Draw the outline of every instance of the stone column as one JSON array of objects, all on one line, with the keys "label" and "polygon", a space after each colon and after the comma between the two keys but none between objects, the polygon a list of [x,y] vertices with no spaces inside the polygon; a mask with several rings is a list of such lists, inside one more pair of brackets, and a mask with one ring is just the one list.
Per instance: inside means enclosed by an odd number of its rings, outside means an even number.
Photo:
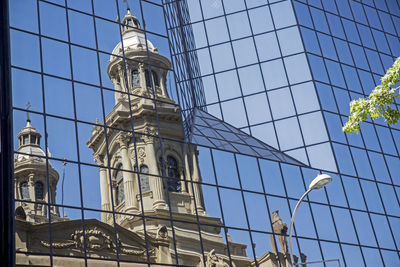
[{"label": "stone column", "polygon": [[143,63],[139,63],[138,66],[138,72],[140,81],[140,85],[142,89],[146,89],[146,85],[145,72],[144,65]]},{"label": "stone column", "polygon": [[166,76],[167,72],[163,71],[160,71],[159,75],[160,79],[160,89],[163,97],[167,97],[168,98],[167,90],[166,85]]},{"label": "stone column", "polygon": [[[28,184],[29,196],[29,200],[34,201],[35,201],[35,190],[34,179],[35,175],[32,171],[28,176]],[[26,203],[28,207],[29,210],[25,210],[27,215],[33,212],[33,214],[36,214],[36,203]],[[21,198],[22,200],[22,196],[21,194]],[[47,202],[47,199],[46,200]],[[43,214],[43,211],[42,212]]]},{"label": "stone column", "polygon": [[[51,204],[55,204],[56,202],[56,184],[54,184],[50,183],[50,198]],[[58,206],[54,206],[56,205],[52,206],[51,205],[51,209],[53,213],[55,216],[59,216],[59,211]]]},{"label": "stone column", "polygon": [[[29,199],[35,201],[36,197],[35,199],[34,177],[35,175],[32,171],[30,174],[29,172],[28,181],[29,197]],[[21,197],[22,199],[22,194]]]},{"label": "stone column", "polygon": [[187,175],[187,179],[189,182],[189,184],[187,188],[187,192],[188,192],[191,198],[191,209],[194,214],[195,212],[194,196],[192,187],[193,181],[193,177],[191,176],[189,160],[188,153],[187,153],[183,151],[182,152],[184,156],[185,166],[186,173]]},{"label": "stone column", "polygon": [[[193,183],[194,193],[195,200],[197,208],[199,214],[203,214],[205,211],[203,205],[202,194],[201,189],[201,185],[197,183]],[[192,154],[192,164],[193,172],[192,177],[193,181],[197,182],[201,182],[200,172],[198,167],[197,156],[198,151],[195,148],[194,151],[190,154]]]},{"label": "stone column", "polygon": [[122,94],[119,92],[122,92],[122,89],[119,76],[118,74],[116,75],[111,76],[111,80],[114,86],[116,92],[114,92],[115,102],[116,105],[121,99],[122,97]]},{"label": "stone column", "polygon": [[[48,203],[49,195],[50,193],[49,193],[48,188],[46,183],[44,183],[44,190],[43,188],[44,194],[44,202],[48,204],[50,203]],[[47,214],[47,210],[48,211],[51,213],[48,215],[52,215],[51,214],[52,209],[51,206],[49,206],[50,208],[49,211],[47,205],[42,205],[42,210],[39,212],[43,213],[39,215],[46,216]],[[51,201],[51,197],[50,196],[50,201]],[[37,205],[39,204],[34,204]],[[44,214],[45,212],[46,214]],[[46,180],[47,182],[47,179]],[[36,199],[36,196],[35,197]]]},{"label": "stone column", "polygon": [[127,87],[128,89],[125,79],[125,70],[123,66],[123,62],[121,65],[118,65],[118,74],[120,86],[121,91],[126,92],[127,92]]},{"label": "stone column", "polygon": [[[101,209],[103,210],[110,211],[110,189],[112,188],[109,188],[107,180],[108,180],[107,173],[107,169],[103,167],[99,167],[100,177],[100,182],[101,202]],[[107,222],[108,213],[101,213],[101,219],[103,222]]]},{"label": "stone column", "polygon": [[[153,209],[160,208],[165,208],[166,206],[163,178],[159,177],[160,174],[158,168],[158,164],[157,160],[154,145],[155,147],[155,138],[152,136],[142,136],[146,144],[146,159],[148,164],[149,170],[149,182],[153,195]],[[155,135],[155,130],[148,127],[146,129],[146,134]]]},{"label": "stone column", "polygon": [[134,174],[128,171],[134,171],[133,170],[129,157],[128,152],[128,142],[130,138],[130,135],[121,133],[119,137],[120,151],[122,162],[123,169],[127,171],[123,171],[124,186],[125,202],[125,212],[129,212],[131,210],[138,211],[138,205],[136,197],[136,193],[137,187],[135,181],[136,180]]},{"label": "stone column", "polygon": [[180,178],[181,188],[181,192],[187,193],[185,192],[187,192],[186,183],[185,172],[185,168],[181,166],[179,168]]},{"label": "stone column", "polygon": [[[99,184],[100,184],[101,202],[101,209],[103,210],[110,211],[111,209],[111,193],[110,193],[112,189],[110,184],[109,181],[107,173],[108,173],[108,169],[104,167],[101,167],[101,165],[105,166],[104,162],[106,162],[104,158],[104,156],[99,155],[95,155],[95,160],[99,166],[100,179]],[[101,221],[106,222],[107,222],[109,215],[108,213],[101,212]]]},{"label": "stone column", "polygon": [[117,196],[116,189],[117,185],[115,180],[114,181],[113,180],[111,185],[112,189],[112,193],[114,204],[113,203],[114,207],[115,208],[117,202],[116,198]]}]

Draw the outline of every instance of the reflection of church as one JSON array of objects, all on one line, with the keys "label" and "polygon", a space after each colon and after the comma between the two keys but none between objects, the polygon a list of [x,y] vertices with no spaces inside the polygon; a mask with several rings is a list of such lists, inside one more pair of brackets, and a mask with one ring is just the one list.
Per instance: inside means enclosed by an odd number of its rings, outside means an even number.
[{"label": "reflection of church", "polygon": [[[54,253],[53,264],[58,266],[73,265],[85,265],[84,256],[89,257],[88,264],[115,265],[113,261],[99,261],[98,259],[115,260],[117,254],[120,259],[129,261],[174,264],[193,266],[204,266],[204,260],[207,267],[228,266],[231,261],[234,266],[255,266],[255,262],[246,256],[246,245],[233,242],[228,236],[229,249],[231,257],[229,259],[227,245],[220,234],[222,223],[220,219],[208,216],[205,210],[200,182],[201,178],[198,163],[196,146],[185,144],[179,107],[169,98],[166,86],[167,70],[171,67],[168,59],[158,53],[157,49],[144,36],[137,18],[128,11],[122,22],[123,43],[116,46],[110,59],[107,70],[115,89],[115,107],[106,117],[107,132],[100,126],[94,126],[88,144],[99,167],[101,202],[101,222],[95,219],[71,220],[60,218],[58,208],[53,205],[48,213],[47,201],[55,202],[56,188],[59,176],[56,170],[44,160],[45,153],[40,147],[41,136],[29,122],[18,135],[20,153],[15,158],[15,197],[29,202],[17,202],[16,217],[16,251],[43,254]],[[258,263],[261,267],[278,266],[277,257],[284,261],[283,266],[290,266],[287,253],[278,253],[275,245],[274,252],[266,252]],[[48,265],[50,259],[46,256],[17,253],[17,265]],[[124,63],[123,54],[130,61]],[[201,236],[199,236],[199,224],[201,224]],[[51,217],[51,226],[47,223]],[[114,219],[117,225],[114,229]]]},{"label": "reflection of church", "polygon": [[[16,154],[14,158],[15,199],[16,198],[35,202],[16,202],[16,216],[32,223],[43,223],[48,222],[47,216],[48,210],[45,204],[50,197],[51,203],[55,203],[56,188],[59,177],[58,172],[49,163],[47,166],[45,158],[40,158],[45,156],[45,152],[40,148],[41,135],[31,124],[29,117],[28,117],[26,126],[22,129],[18,135],[18,139],[19,147],[17,151],[22,154]],[[49,211],[54,221],[62,220],[59,216],[59,212],[57,207],[53,206]],[[46,172],[48,175],[50,186],[47,186],[47,179]]]}]

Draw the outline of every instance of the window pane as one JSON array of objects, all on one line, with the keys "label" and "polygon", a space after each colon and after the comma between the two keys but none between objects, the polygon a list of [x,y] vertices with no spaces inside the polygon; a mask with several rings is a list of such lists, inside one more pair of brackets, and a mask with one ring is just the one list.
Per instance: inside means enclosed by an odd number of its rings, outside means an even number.
[{"label": "window pane", "polygon": [[288,28],[278,31],[277,32],[278,37],[283,56],[286,56],[291,54],[295,54],[304,51],[303,47],[298,27],[290,27],[292,28]]}]

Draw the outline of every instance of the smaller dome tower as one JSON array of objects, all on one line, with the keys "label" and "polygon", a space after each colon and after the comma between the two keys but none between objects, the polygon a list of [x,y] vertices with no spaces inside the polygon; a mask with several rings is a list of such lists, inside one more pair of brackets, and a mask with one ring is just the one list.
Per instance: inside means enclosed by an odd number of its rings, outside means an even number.
[{"label": "smaller dome tower", "polygon": [[[49,199],[51,204],[55,202],[57,183],[59,179],[59,174],[49,163],[48,168],[48,175],[50,186],[49,188],[47,184],[47,173],[45,153],[40,146],[41,134],[32,126],[28,115],[26,126],[19,132],[17,137],[19,144],[18,150],[14,157],[14,172],[15,194],[15,199],[20,201],[16,201],[16,214],[18,219],[22,219],[34,223],[44,223],[48,221],[48,208],[47,204]],[[50,211],[53,221],[61,220],[57,206],[51,206]],[[50,187],[50,193],[48,190]]]}]

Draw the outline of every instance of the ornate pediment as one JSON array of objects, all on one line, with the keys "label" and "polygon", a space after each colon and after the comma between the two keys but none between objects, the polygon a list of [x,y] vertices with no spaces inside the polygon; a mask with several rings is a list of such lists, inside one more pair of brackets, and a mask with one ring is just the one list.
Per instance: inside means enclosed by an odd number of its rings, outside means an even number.
[{"label": "ornate pediment", "polygon": [[[146,248],[140,245],[131,245],[123,244],[119,238],[117,238],[117,241],[111,236],[103,229],[96,227],[91,227],[84,230],[76,230],[71,234],[70,239],[66,240],[58,241],[52,243],[53,248],[59,249],[72,247],[80,249],[85,249],[85,245],[87,251],[95,251],[108,250],[115,253],[117,252],[117,248],[116,244],[118,244],[119,253],[123,254],[141,256],[146,256]],[[45,247],[50,247],[50,242],[41,240],[40,244]],[[150,249],[149,252],[150,255],[154,254],[154,249]]]},{"label": "ornate pediment", "polygon": [[53,250],[56,254],[83,255],[86,249],[86,254],[94,255],[98,255],[105,258],[112,257],[118,252],[119,255],[140,260],[146,260],[148,252],[151,259],[155,259],[157,247],[150,236],[147,250],[146,243],[143,237],[126,229],[119,226],[115,228],[109,225],[94,219],[87,219],[83,224],[81,220],[68,221],[52,223],[51,228],[52,234],[51,245],[49,235],[49,228],[48,224],[32,225],[28,227],[26,232],[30,237],[27,246],[29,251],[43,252],[48,250],[52,245]]}]

